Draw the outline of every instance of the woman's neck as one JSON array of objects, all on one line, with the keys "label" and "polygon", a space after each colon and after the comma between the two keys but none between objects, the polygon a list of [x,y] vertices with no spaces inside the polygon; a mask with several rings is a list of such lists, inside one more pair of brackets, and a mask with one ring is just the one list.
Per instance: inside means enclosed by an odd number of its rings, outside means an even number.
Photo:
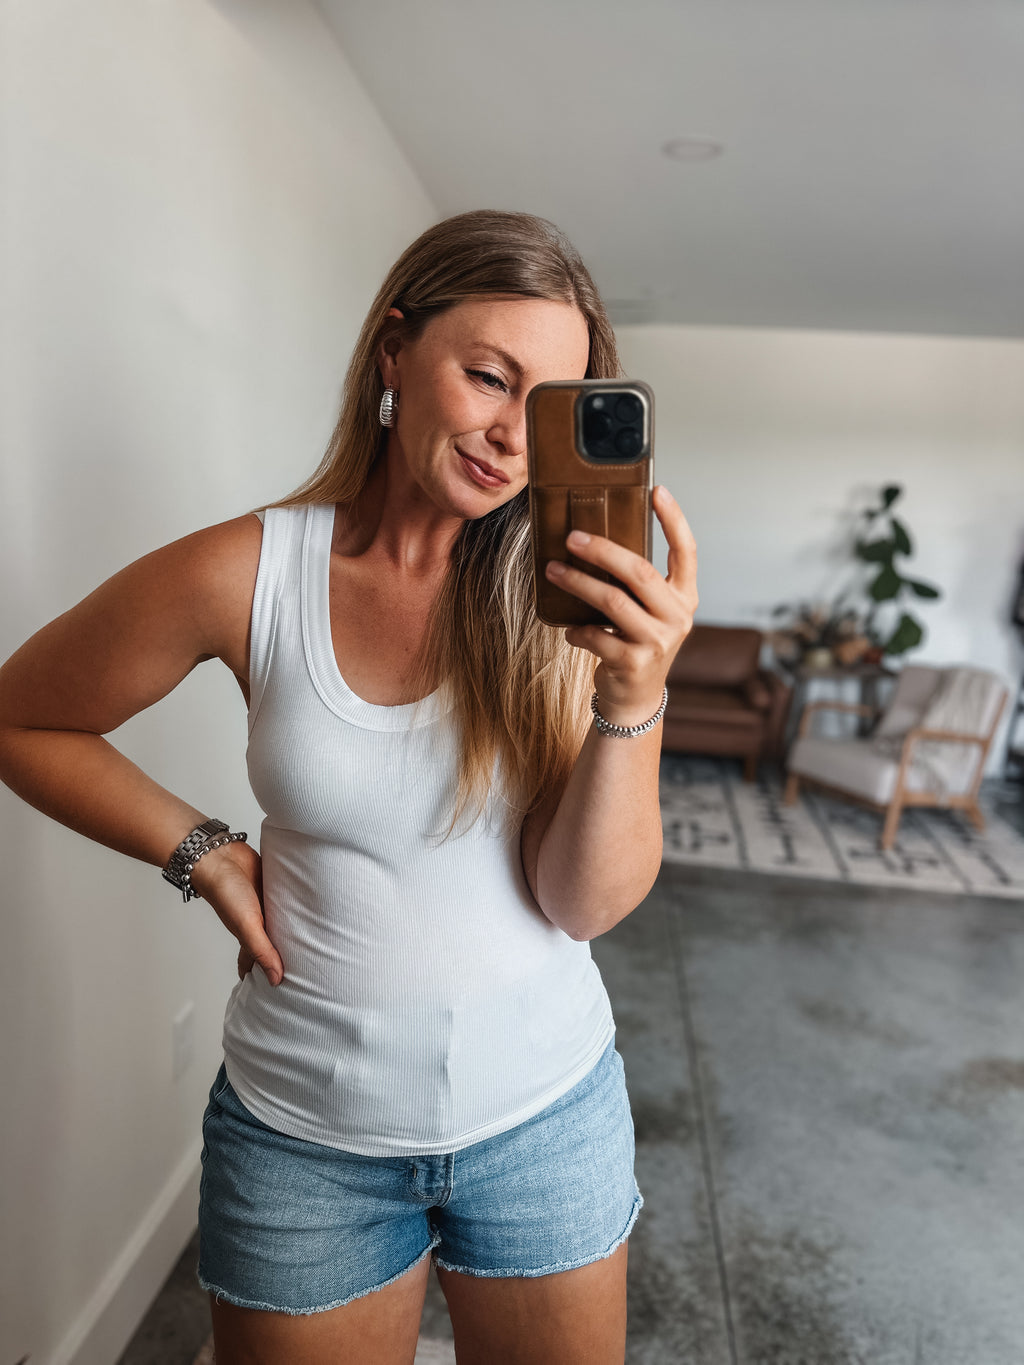
[{"label": "woman's neck", "polygon": [[347,557],[366,557],[384,560],[397,571],[420,577],[442,572],[448,565],[452,548],[464,524],[463,520],[439,509],[409,476],[402,460],[384,452],[375,461],[364,486],[354,503],[338,508],[332,551]]}]

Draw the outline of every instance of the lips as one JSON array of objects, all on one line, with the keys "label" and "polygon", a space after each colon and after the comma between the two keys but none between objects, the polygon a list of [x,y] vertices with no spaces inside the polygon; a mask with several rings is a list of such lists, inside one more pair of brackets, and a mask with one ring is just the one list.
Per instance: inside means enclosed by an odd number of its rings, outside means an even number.
[{"label": "lips", "polygon": [[482,487],[493,488],[500,487],[509,483],[509,478],[502,471],[475,457],[470,457],[456,446],[457,452],[465,470],[471,479]]}]

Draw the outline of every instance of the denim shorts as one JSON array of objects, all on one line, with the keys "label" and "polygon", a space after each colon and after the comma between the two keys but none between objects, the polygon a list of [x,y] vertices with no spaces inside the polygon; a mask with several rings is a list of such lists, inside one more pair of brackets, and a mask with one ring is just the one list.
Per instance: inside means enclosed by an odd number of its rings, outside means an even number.
[{"label": "denim shorts", "polygon": [[535,1277],[573,1269],[608,1256],[629,1236],[643,1201],[634,1179],[634,1134],[621,1059],[612,1041],[588,1075],[529,1121],[453,1153],[406,1157],[366,1157],[279,1133],[253,1116],[241,1103],[221,1067],[211,1089],[203,1124],[198,1281],[218,1298],[243,1307],[304,1315],[340,1306],[396,1280],[430,1252],[442,1268],[484,1277]]}]

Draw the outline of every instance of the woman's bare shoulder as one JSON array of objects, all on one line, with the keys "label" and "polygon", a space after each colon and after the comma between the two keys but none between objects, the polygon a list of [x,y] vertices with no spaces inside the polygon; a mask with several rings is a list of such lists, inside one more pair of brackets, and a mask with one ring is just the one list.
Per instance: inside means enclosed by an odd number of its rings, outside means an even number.
[{"label": "woman's bare shoulder", "polygon": [[262,527],[256,515],[248,514],[191,533],[147,554],[113,575],[75,606],[43,628],[10,659],[0,674],[0,710],[24,725],[90,729],[104,733],[167,693],[200,661],[220,657],[244,684],[247,679],[249,623],[262,540]]},{"label": "woman's bare shoulder", "polygon": [[263,530],[260,519],[252,512],[239,517],[198,530],[153,552],[137,563],[151,562],[152,569],[169,571],[184,589],[204,591],[220,597],[226,589],[230,596],[239,589],[248,590],[250,605],[260,558]]},{"label": "woman's bare shoulder", "polygon": [[149,617],[163,612],[168,623],[191,624],[188,633],[193,646],[204,646],[203,654],[223,656],[231,637],[246,636],[260,558],[263,529],[259,519],[251,512],[230,520],[200,529],[143,556],[97,589],[111,609],[140,609]]}]

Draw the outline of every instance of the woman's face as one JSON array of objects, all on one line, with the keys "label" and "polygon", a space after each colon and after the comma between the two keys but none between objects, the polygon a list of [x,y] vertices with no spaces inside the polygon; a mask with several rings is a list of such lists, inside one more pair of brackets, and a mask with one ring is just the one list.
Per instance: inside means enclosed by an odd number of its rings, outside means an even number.
[{"label": "woman's face", "polygon": [[431,319],[417,338],[383,350],[379,359],[384,382],[398,391],[396,427],[389,434],[388,459],[402,461],[410,477],[438,508],[461,519],[479,518],[509,500],[525,487],[527,480],[525,408],[527,393],[541,381],[583,379],[589,359],[589,335],[586,320],[575,306],[561,302],[519,297],[482,297],[463,301]]}]

